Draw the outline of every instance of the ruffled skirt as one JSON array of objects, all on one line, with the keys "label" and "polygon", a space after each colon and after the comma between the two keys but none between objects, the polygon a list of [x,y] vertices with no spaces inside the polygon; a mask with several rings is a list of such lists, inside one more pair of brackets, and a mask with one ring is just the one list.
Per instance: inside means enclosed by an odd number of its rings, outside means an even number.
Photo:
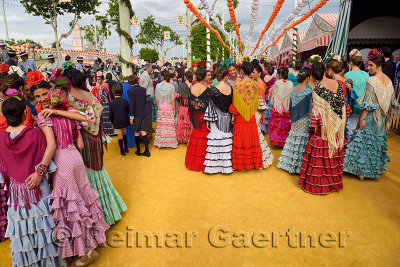
[{"label": "ruffled skirt", "polygon": [[83,256],[90,250],[94,249],[99,245],[106,241],[105,232],[109,227],[102,218],[102,212],[100,204],[97,200],[99,195],[91,186],[87,176],[85,167],[82,159],[77,149],[74,146],[66,149],[57,149],[54,157],[54,161],[58,168],[53,179],[53,190],[51,196],[52,202],[53,218],[57,225],[54,229],[53,233],[53,237],[57,239],[59,246],[58,255],[64,258],[75,256]]},{"label": "ruffled skirt", "polygon": [[102,116],[104,131],[109,135],[115,134],[114,133],[114,129],[110,120],[110,114],[109,107],[109,103],[101,103],[101,104],[103,108]]},{"label": "ruffled skirt", "polygon": [[50,200],[50,187],[45,177],[40,184],[40,188],[42,192],[42,199],[35,205],[31,204],[30,210],[18,206],[15,211],[14,207],[9,208],[7,214],[8,223],[5,237],[10,238],[11,242],[10,244],[13,266],[35,266],[39,267],[56,266],[67,266],[67,262],[62,258],[56,255],[58,247],[52,238],[52,234],[55,223],[51,215]]},{"label": "ruffled skirt", "polygon": [[286,112],[278,113],[273,107],[270,116],[268,132],[270,140],[270,143],[280,147],[283,147],[288,136],[289,132],[291,128],[291,116],[290,112]]},{"label": "ruffled skirt", "polygon": [[352,114],[351,116],[347,118],[345,132],[346,141],[349,143],[351,143],[353,134],[355,129],[357,129],[358,123],[359,123],[360,115],[358,115]]},{"label": "ruffled skirt", "polygon": [[178,143],[188,143],[192,128],[191,122],[190,121],[188,107],[182,106],[182,104],[179,108],[179,111],[177,119],[177,126],[176,130],[177,138]]},{"label": "ruffled skirt", "polygon": [[98,192],[99,196],[98,200],[101,206],[102,211],[102,216],[105,222],[109,225],[111,225],[122,218],[121,213],[126,211],[127,209],[126,205],[117,191],[114,187],[108,174],[104,168],[99,171],[95,171],[90,169],[86,169],[89,180],[92,188]]},{"label": "ruffled skirt", "polygon": [[204,172],[205,167],[204,163],[207,152],[206,153],[207,147],[207,137],[209,133],[208,129],[205,126],[200,128],[193,128],[190,137],[189,142],[187,148],[185,159],[185,165],[188,169],[196,171],[200,171]]},{"label": "ruffled skirt", "polygon": [[258,132],[261,150],[262,150],[262,157],[263,167],[266,168],[272,164],[273,162],[274,157],[265,139],[264,135],[263,135],[259,126],[260,124],[261,116],[262,115],[257,112],[256,113],[256,117]]},{"label": "ruffled skirt", "polygon": [[282,169],[290,173],[300,173],[302,162],[303,164],[303,158],[305,147],[309,140],[310,117],[307,116],[303,118],[292,124],[292,127],[288,137],[286,140],[285,144],[278,161],[277,167]]},{"label": "ruffled skirt", "polygon": [[5,185],[6,184],[2,183],[0,185],[0,242],[4,241],[5,237],[5,234],[7,226],[7,194],[5,190],[4,191]]},{"label": "ruffled skirt", "polygon": [[207,137],[207,152],[204,163],[205,168],[204,173],[213,174],[220,173],[225,174],[229,174],[233,172],[231,156],[232,146],[232,133],[226,133],[218,129],[215,122],[211,122],[210,125],[211,130]]},{"label": "ruffled skirt", "polygon": [[157,121],[157,127],[155,136],[154,141],[154,146],[161,148],[178,148],[177,136],[175,126],[174,113],[172,109],[172,105],[169,106],[161,105],[158,110]]},{"label": "ruffled skirt", "polygon": [[351,143],[347,145],[347,152],[345,156],[343,165],[344,171],[356,175],[360,175],[369,178],[379,178],[382,172],[387,171],[387,163],[391,160],[387,152],[387,134],[377,129],[375,121],[369,125],[368,119],[373,120],[372,116],[368,115],[366,119],[367,128],[362,129],[358,129],[354,131]]},{"label": "ruffled skirt", "polygon": [[310,139],[305,148],[303,159],[303,161],[300,172],[300,178],[298,184],[305,192],[315,194],[327,194],[331,192],[337,192],[343,189],[342,179],[343,173],[343,158],[346,151],[344,146],[338,151],[336,151],[331,157],[329,154],[328,142],[324,140],[318,135],[314,134]]}]

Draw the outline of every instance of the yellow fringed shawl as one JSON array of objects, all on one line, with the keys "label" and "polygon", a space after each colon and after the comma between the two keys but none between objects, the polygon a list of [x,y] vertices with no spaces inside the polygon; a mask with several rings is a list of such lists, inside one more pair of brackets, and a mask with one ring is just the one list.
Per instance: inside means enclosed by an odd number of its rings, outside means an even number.
[{"label": "yellow fringed shawl", "polygon": [[346,105],[344,104],[341,109],[342,118],[332,110],[329,102],[321,97],[314,91],[312,92],[313,98],[313,106],[312,110],[313,114],[316,118],[320,117],[323,123],[323,126],[321,126],[321,138],[328,142],[329,151],[329,155],[332,156],[339,149],[343,147],[344,143],[344,136],[346,121]]},{"label": "yellow fringed shawl", "polygon": [[233,102],[232,102],[234,106],[243,118],[248,121],[253,117],[255,113],[258,109],[259,102],[258,95],[258,86],[257,82],[250,80],[244,80],[236,83],[233,93]]}]

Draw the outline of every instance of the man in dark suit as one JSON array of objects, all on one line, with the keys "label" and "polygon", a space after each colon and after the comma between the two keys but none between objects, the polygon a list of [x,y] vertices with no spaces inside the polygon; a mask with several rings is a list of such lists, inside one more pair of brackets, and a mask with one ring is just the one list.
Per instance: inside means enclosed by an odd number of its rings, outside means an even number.
[{"label": "man in dark suit", "polygon": [[385,47],[383,48],[382,48],[381,52],[385,60],[385,66],[383,69],[383,73],[387,75],[389,77],[393,84],[394,84],[395,80],[396,65],[395,64],[392,60],[391,58],[392,54],[390,48],[386,47]]},{"label": "man in dark suit", "polygon": [[[129,101],[129,105],[130,123],[133,125],[135,133],[135,139],[137,150],[135,154],[139,156],[141,155],[145,156],[150,157],[150,154],[148,146],[149,144],[149,134],[146,130],[145,119],[147,111],[146,110],[146,89],[138,84],[138,78],[135,74],[128,77],[128,83],[133,87],[127,91]],[[140,151],[140,137],[141,135],[145,146],[145,150],[142,154]]]}]

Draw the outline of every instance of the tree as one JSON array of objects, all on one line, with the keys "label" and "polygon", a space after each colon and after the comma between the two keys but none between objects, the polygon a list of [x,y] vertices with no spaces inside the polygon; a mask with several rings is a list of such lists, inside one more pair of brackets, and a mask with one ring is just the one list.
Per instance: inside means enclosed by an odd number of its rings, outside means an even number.
[{"label": "tree", "polygon": [[84,30],[85,39],[90,42],[97,52],[103,48],[104,42],[106,37],[111,35],[111,32],[110,32],[108,27],[110,23],[110,21],[107,16],[100,16],[96,15],[97,37],[97,43],[96,41],[95,32],[96,32],[94,24],[84,25],[82,28],[83,32]]},{"label": "tree", "polygon": [[[206,29],[204,25],[198,23],[192,30],[193,41],[192,42],[192,51],[193,55],[196,59],[205,60],[207,59],[207,41],[204,37],[206,34]],[[210,34],[210,43],[211,59],[214,61],[221,61],[229,57],[230,55],[229,51],[221,44],[215,34]],[[224,42],[227,43],[226,37],[217,29],[215,25],[211,24],[211,26],[219,32]]]},{"label": "tree", "polygon": [[139,54],[141,59],[142,59],[150,63],[154,63],[159,59],[159,55],[157,51],[153,49],[149,48],[141,48]]},{"label": "tree", "polygon": [[[35,16],[42,17],[47,25],[48,23],[52,28],[54,33],[57,51],[58,53],[58,61],[61,65],[61,59],[60,44],[61,40],[68,37],[72,32],[77,22],[83,14],[94,14],[96,11],[96,7],[100,5],[99,0],[72,0],[69,2],[59,2],[59,0],[21,0],[21,4],[25,7],[26,12]],[[60,35],[59,36],[58,29],[58,17],[65,14],[73,14],[74,18],[69,24],[69,28],[68,31]]]},{"label": "tree", "polygon": [[[180,40],[180,36],[174,31],[170,27],[162,25],[156,22],[154,17],[151,15],[144,19],[141,25],[141,29],[138,35],[136,40],[141,44],[149,45],[159,52],[160,57],[163,64],[163,59],[167,52],[174,47],[181,44]],[[170,47],[164,50],[165,39],[164,41],[164,32],[169,30],[170,34],[170,39],[169,42],[173,43]]]}]

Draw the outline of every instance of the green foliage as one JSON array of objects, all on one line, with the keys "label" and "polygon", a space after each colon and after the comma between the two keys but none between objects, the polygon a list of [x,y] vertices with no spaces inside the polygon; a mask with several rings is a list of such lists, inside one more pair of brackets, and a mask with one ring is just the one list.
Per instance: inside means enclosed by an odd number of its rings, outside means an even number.
[{"label": "green foliage", "polygon": [[10,38],[10,40],[6,42],[11,45],[15,44],[18,45],[22,45],[28,43],[30,43],[31,48],[32,47],[36,47],[40,48],[42,47],[41,44],[34,41],[30,39],[18,39]]},{"label": "green foliage", "polygon": [[170,34],[170,38],[169,42],[170,42],[174,45],[179,45],[180,43],[179,41],[180,37],[177,33],[167,26],[162,25],[156,22],[155,23],[155,18],[151,15],[143,20],[139,34],[137,37],[137,41],[141,44],[151,45],[156,48],[162,47],[164,43],[164,32],[169,30]]},{"label": "green foliage", "polygon": [[[111,24],[115,25],[119,25],[119,1],[117,0],[110,0],[109,3],[109,7],[107,11],[107,14],[109,17]],[[133,17],[134,13],[132,16]]]},{"label": "green foliage", "polygon": [[141,48],[139,54],[141,59],[142,59],[150,63],[154,63],[159,60],[159,55],[157,51],[153,49],[149,48]]},{"label": "green foliage", "polygon": [[[97,39],[98,47],[95,49],[101,49],[103,46],[104,40],[106,36],[110,36],[111,35],[111,31],[109,31],[108,26],[110,23],[110,21],[107,16],[100,16],[96,15],[97,27]],[[93,44],[94,47],[96,43],[95,38],[95,26],[94,24],[90,24],[88,25],[84,25],[84,26],[80,28],[83,30],[86,41],[87,40]]]},{"label": "green foliage", "polygon": [[[204,25],[200,24],[195,26],[192,30],[193,41],[192,42],[192,52],[193,56],[197,59],[203,60],[205,61],[207,57],[207,53],[206,49],[207,45],[206,34],[206,29]],[[211,33],[210,36],[210,43],[211,59],[214,61],[221,61],[231,56],[229,52],[225,47],[224,49],[223,45],[219,41],[215,34]],[[215,25],[211,24],[212,27],[216,29],[220,34],[226,44],[228,43],[224,35],[217,29]]]}]

